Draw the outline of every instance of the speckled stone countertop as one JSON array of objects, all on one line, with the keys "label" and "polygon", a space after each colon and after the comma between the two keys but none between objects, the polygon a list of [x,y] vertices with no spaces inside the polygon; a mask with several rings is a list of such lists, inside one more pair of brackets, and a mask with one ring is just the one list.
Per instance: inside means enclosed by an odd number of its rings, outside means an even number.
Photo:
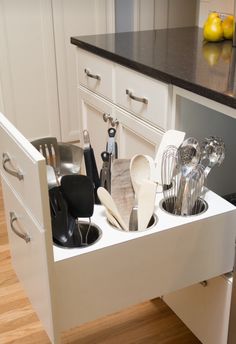
[{"label": "speckled stone countertop", "polygon": [[71,43],[81,48],[145,74],[151,77],[180,87],[234,108],[236,108],[236,48],[232,48],[232,41],[225,41],[218,43],[207,43],[203,42],[202,28],[194,27],[156,30],[98,35],[71,37]]}]

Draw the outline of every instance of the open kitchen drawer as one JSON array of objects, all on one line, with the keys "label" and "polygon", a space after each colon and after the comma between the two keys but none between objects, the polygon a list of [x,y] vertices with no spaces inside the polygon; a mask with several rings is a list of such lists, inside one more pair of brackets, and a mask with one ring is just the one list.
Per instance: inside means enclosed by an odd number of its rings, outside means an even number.
[{"label": "open kitchen drawer", "polygon": [[[232,270],[234,258],[234,246],[236,230],[236,212],[233,206],[211,191],[207,191],[206,198],[208,209],[200,215],[182,218],[168,214],[159,206],[161,194],[157,196],[157,210],[158,222],[154,227],[144,232],[134,233],[121,232],[111,227],[105,218],[103,206],[96,206],[92,221],[102,229],[102,235],[96,243],[86,248],[65,249],[52,245],[49,205],[47,191],[45,160],[9,122],[4,116],[0,115],[0,143],[1,155],[7,153],[11,161],[1,163],[1,172],[3,179],[4,202],[13,262],[16,271],[28,295],[52,342],[58,344],[61,331],[123,308],[188,286],[206,279],[212,278]],[[36,213],[23,192],[28,182],[31,186],[30,198],[37,199],[37,209]],[[20,180],[3,169],[3,165],[8,169],[19,169],[24,177]],[[28,233],[31,240],[27,243],[13,231],[11,228]],[[15,213],[17,220],[10,219],[10,211]]]}]

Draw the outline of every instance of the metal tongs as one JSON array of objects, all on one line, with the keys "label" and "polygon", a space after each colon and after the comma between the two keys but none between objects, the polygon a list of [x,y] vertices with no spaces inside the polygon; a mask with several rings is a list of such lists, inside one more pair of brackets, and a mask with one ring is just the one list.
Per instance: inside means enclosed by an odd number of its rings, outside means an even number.
[{"label": "metal tongs", "polygon": [[101,153],[101,157],[103,161],[102,170],[101,168],[100,176],[100,180],[101,186],[105,188],[110,194],[111,192],[111,154],[105,151]]}]

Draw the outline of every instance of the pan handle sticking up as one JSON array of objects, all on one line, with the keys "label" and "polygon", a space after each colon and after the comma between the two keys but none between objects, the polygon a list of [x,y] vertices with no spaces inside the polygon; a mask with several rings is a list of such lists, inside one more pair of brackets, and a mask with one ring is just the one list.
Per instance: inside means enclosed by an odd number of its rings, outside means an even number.
[{"label": "pan handle sticking up", "polygon": [[100,185],[100,180],[97,167],[93,149],[90,142],[90,139],[88,130],[84,130],[83,132],[84,144],[84,156],[86,172],[87,176],[90,178],[93,183],[94,187],[94,192],[95,202],[96,204],[100,204],[100,202],[97,195],[97,190]]}]

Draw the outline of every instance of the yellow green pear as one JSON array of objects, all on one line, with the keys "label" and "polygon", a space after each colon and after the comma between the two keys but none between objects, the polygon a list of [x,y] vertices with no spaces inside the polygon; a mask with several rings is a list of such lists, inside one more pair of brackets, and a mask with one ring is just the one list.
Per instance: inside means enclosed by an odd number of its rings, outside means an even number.
[{"label": "yellow green pear", "polygon": [[223,32],[225,40],[226,39],[231,39],[233,38],[234,26],[234,16],[230,15],[231,16],[227,16],[224,20],[222,24]]},{"label": "yellow green pear", "polygon": [[222,48],[221,44],[208,42],[204,44],[203,43],[202,51],[204,59],[207,61],[208,65],[212,67],[213,66],[217,64],[221,55]]},{"label": "yellow green pear", "polygon": [[223,40],[224,36],[224,34],[222,26],[222,20],[217,16],[216,16],[211,19],[207,20],[204,26],[203,33],[205,41],[206,40],[210,42],[217,42]]}]

